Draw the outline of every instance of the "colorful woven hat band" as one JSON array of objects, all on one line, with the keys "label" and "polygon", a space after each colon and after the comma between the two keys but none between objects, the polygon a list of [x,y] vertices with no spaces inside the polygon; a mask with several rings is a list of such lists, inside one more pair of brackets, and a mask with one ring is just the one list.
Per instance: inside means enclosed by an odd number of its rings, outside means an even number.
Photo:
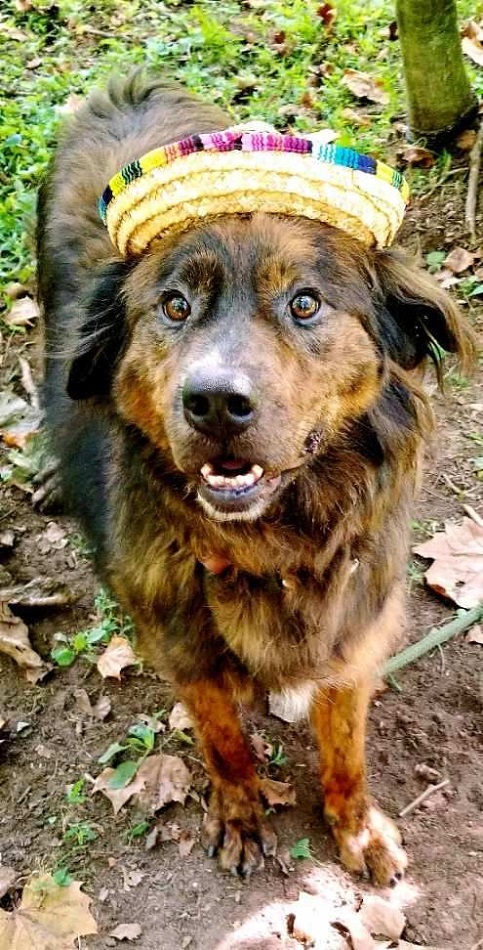
[{"label": "colorful woven hat band", "polygon": [[209,134],[196,135],[154,150],[126,166],[111,179],[99,202],[99,210],[113,243],[123,256],[140,255],[154,238],[186,230],[192,225],[219,215],[261,211],[283,215],[295,215],[321,221],[342,229],[369,246],[386,247],[391,243],[403,219],[409,195],[408,185],[400,173],[372,158],[343,147],[318,143],[316,134],[313,138],[279,134],[265,125],[255,131],[253,126],[241,126]]}]

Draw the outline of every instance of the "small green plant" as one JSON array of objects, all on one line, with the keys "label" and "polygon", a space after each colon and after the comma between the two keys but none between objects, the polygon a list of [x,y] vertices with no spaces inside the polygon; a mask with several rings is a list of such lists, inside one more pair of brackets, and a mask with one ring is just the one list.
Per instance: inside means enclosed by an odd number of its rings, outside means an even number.
[{"label": "small green plant", "polygon": [[410,589],[414,585],[421,584],[423,583],[424,575],[424,571],[421,565],[415,560],[411,560],[408,564],[407,569],[407,575]]},{"label": "small green plant", "polygon": [[281,767],[287,764],[288,759],[284,751],[282,743],[278,743],[273,746],[269,759],[269,765],[276,767]]},{"label": "small green plant", "polygon": [[121,761],[115,766],[114,771],[109,781],[110,788],[115,789],[123,788],[131,782],[145,758],[152,752],[155,742],[155,729],[143,723],[139,722],[131,726],[128,730],[126,738],[123,742],[114,742],[108,748],[98,759],[99,764],[104,765],[112,764],[121,754],[128,753],[131,757]]},{"label": "small green plant", "polygon": [[85,779],[81,778],[72,785],[67,788],[66,797],[68,804],[73,805],[85,804],[87,797],[84,793],[85,785]]},{"label": "small green plant", "polygon": [[88,821],[80,821],[69,824],[63,835],[63,843],[70,844],[76,849],[82,849],[89,843],[97,839],[98,834],[92,827]]},{"label": "small green plant", "polygon": [[310,846],[310,842],[308,837],[298,840],[290,849],[290,856],[295,859],[313,859],[313,854]]},{"label": "small green plant", "polygon": [[443,266],[444,260],[446,259],[447,255],[446,251],[431,251],[425,255],[426,264],[428,269],[430,273],[435,273],[439,271]]},{"label": "small green plant", "polygon": [[60,865],[54,872],[52,876],[55,883],[62,887],[67,887],[72,883],[74,879],[69,873],[66,867]]},{"label": "small green plant", "polygon": [[108,644],[114,634],[133,638],[133,623],[130,617],[122,613],[118,605],[105,589],[101,588],[94,602],[99,620],[97,625],[84,631],[80,631],[70,637],[60,635],[58,644],[51,650],[51,658],[59,667],[67,667],[72,665],[80,655],[90,662],[95,662],[98,655],[97,647]]},{"label": "small green plant", "polygon": [[129,843],[135,840],[144,836],[149,831],[151,826],[151,822],[147,820],[142,820],[129,828],[125,833],[125,835]]}]

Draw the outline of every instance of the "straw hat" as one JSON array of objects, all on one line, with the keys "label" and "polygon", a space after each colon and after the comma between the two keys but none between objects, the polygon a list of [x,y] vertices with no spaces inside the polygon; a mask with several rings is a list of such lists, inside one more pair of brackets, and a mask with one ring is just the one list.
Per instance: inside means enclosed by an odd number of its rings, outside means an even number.
[{"label": "straw hat", "polygon": [[207,134],[195,135],[154,150],[125,166],[111,179],[99,202],[99,211],[114,244],[123,256],[140,255],[154,238],[186,230],[193,225],[220,215],[261,211],[283,215],[294,215],[322,221],[342,229],[369,246],[385,247],[391,243],[402,221],[409,194],[408,185],[399,172],[370,157],[337,145],[320,143],[316,138],[280,134],[261,122]]}]

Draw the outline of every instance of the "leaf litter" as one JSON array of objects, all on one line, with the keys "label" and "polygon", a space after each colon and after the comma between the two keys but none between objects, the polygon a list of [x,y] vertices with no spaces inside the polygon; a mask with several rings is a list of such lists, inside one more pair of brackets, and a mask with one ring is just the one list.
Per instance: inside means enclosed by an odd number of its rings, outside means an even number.
[{"label": "leaf litter", "polygon": [[31,647],[28,628],[24,622],[11,611],[8,602],[4,599],[0,599],[0,652],[10,656],[25,672],[26,677],[29,682],[34,684],[44,677],[51,668],[50,664],[44,662],[40,656]]},{"label": "leaf litter", "polygon": [[96,922],[90,911],[91,897],[81,892],[81,882],[73,881],[64,886],[58,885],[49,873],[40,877],[32,878],[24,888],[20,905],[14,911],[8,912],[0,909],[0,950],[55,950],[71,950],[77,943],[80,936],[95,934],[99,931]]},{"label": "leaf litter", "polygon": [[128,640],[124,637],[115,634],[112,638],[105,651],[99,658],[97,662],[97,667],[100,673],[103,678],[110,677],[120,679],[122,670],[126,667],[135,665],[138,661]]},{"label": "leaf litter", "polygon": [[433,559],[433,564],[425,571],[424,576],[427,583],[435,592],[451,600],[463,609],[471,609],[483,601],[483,527],[469,518],[464,518],[460,526],[448,521],[445,525],[444,531],[438,532],[429,540],[413,547],[413,552],[422,557]]},{"label": "leaf litter", "polygon": [[134,762],[136,769],[130,781],[122,787],[113,788],[113,779],[119,769],[107,768],[102,771],[95,781],[92,792],[101,792],[111,801],[115,815],[136,794],[139,805],[147,815],[153,815],[170,802],[178,802],[184,805],[191,783],[191,773],[180,757],[162,753],[146,757],[140,764]]}]

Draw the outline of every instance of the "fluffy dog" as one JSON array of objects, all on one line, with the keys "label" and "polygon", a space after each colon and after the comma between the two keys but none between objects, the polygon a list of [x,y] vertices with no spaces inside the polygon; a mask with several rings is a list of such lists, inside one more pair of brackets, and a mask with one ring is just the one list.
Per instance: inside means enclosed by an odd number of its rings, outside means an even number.
[{"label": "fluffy dog", "polygon": [[98,572],[135,620],[140,651],[173,686],[195,721],[213,788],[201,838],[223,867],[248,874],[275,848],[275,839],[263,816],[256,773],[237,707],[257,690],[283,691],[308,710],[321,751],[323,809],[346,867],[384,884],[398,880],[407,864],[397,829],[372,801],[366,783],[364,744],[368,703],[380,666],[396,644],[402,626],[408,527],[424,438],[432,417],[418,382],[426,357],[443,349],[469,359],[472,341],[449,297],[395,251],[373,250],[338,228],[304,218],[262,213],[220,216],[153,242],[141,256],[124,258],[116,252],[97,213],[97,201],[108,179],[123,165],[168,142],[228,127],[230,119],[217,108],[201,104],[182,90],[136,76],[95,93],[71,121],[62,138],[38,204],[38,284],[45,325],[44,407],[68,505],[81,521],[95,549]]}]

